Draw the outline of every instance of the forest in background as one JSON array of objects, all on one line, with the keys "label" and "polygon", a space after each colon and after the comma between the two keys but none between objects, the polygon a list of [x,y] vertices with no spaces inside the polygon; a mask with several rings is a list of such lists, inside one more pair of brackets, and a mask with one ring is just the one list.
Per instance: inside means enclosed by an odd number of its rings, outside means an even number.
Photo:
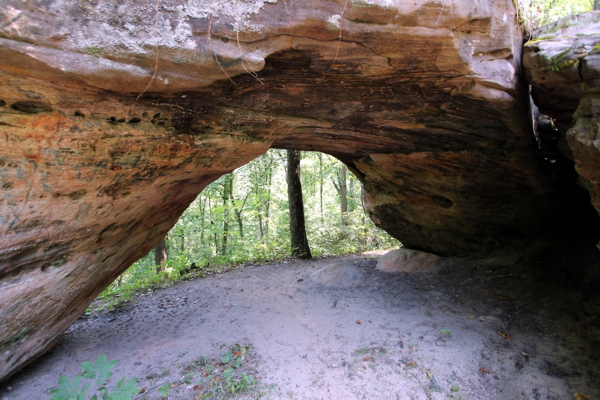
[{"label": "forest in background", "polygon": [[[263,155],[208,185],[182,215],[160,245],[135,263],[104,291],[100,298],[123,297],[115,301],[128,300],[132,293],[142,288],[190,276],[202,276],[208,272],[220,272],[245,263],[267,262],[292,256],[288,194],[288,185],[286,180],[287,160],[286,150],[271,149]],[[337,255],[397,247],[401,244],[382,230],[376,227],[363,209],[361,183],[340,161],[326,154],[313,152],[298,152],[301,156],[301,179],[307,240],[313,257]]]},{"label": "forest in background", "polygon": [[[290,217],[286,177],[286,151],[273,149],[262,156],[211,183],[190,206],[160,244],[146,256],[136,262],[103,292],[99,297],[113,300],[113,305],[129,298],[134,292],[147,287],[191,276],[202,276],[208,272],[221,272],[244,263],[267,262],[294,255],[290,234]],[[397,247],[401,244],[374,225],[362,207],[360,182],[341,162],[326,154],[301,151],[301,175],[306,235],[312,256],[329,256]],[[526,32],[532,32],[539,27],[567,16],[600,9],[600,0],[514,0],[519,12],[519,19]]]},{"label": "forest in background", "polygon": [[553,22],[566,16],[578,14],[594,10],[600,9],[600,0],[514,0],[518,10],[519,10],[521,23],[527,32],[531,32],[542,26]]}]

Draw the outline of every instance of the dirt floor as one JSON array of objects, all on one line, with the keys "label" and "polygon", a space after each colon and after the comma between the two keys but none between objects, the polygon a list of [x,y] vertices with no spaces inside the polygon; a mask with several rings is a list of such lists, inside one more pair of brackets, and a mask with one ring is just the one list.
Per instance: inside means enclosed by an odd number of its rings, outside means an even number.
[{"label": "dirt floor", "polygon": [[[159,399],[168,392],[168,399],[185,399],[234,397],[245,398],[306,399],[600,399],[600,255],[591,242],[591,250],[570,258],[557,258],[552,251],[564,254],[564,249],[555,249],[529,262],[510,267],[448,258],[431,270],[410,274],[387,274],[374,269],[377,255],[361,255],[251,266],[149,292],[118,309],[79,319],[50,352],[1,385],[0,399],[49,399],[47,389],[56,386],[60,374],[72,377],[81,370],[80,362],[93,361],[102,354],[119,361],[113,369],[112,386],[122,377],[138,379],[137,386],[145,391],[134,398]],[[321,268],[338,265],[351,266],[354,273],[326,284],[313,282],[310,275]]]}]

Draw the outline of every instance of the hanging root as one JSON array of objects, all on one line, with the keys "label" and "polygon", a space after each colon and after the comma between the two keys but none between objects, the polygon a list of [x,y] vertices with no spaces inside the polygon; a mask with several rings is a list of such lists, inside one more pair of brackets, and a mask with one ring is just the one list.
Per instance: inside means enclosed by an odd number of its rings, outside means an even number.
[{"label": "hanging root", "polygon": [[329,72],[335,63],[337,61],[341,44],[342,36],[342,23],[344,15],[344,13],[346,9],[348,4],[348,0],[346,0],[344,7],[340,16],[340,21],[338,43],[335,56],[333,61],[327,71]]},{"label": "hanging root", "polygon": [[155,12],[156,14],[154,27],[155,47],[155,61],[154,72],[151,79],[147,85],[141,93],[137,96],[136,100],[138,100],[147,90],[153,82],[157,74],[159,57],[158,48],[158,40],[157,29],[159,14],[159,6],[161,0],[156,0]]},{"label": "hanging root", "polygon": [[253,77],[262,84],[265,83],[259,79],[258,75],[252,68],[250,62],[246,60],[250,69],[246,68],[244,64],[245,59],[244,58],[244,53],[241,47],[239,37],[240,23],[241,19],[239,9],[239,4],[236,3],[237,11],[237,17],[236,24],[237,22],[237,27],[235,31],[237,44],[241,54],[241,65],[245,71]]},{"label": "hanging root", "polygon": [[244,54],[240,44],[239,37],[239,30],[236,30],[236,34],[237,44],[241,54],[242,54],[241,59],[241,64],[245,71],[253,77],[259,82],[264,85],[264,82],[259,78],[257,73],[252,69],[250,62],[246,60],[250,69],[249,71],[244,64]]},{"label": "hanging root", "polygon": [[212,43],[211,37],[212,19],[212,14],[209,14],[209,26],[207,36],[212,53],[213,57],[214,57],[215,61],[222,71],[233,84],[236,85],[236,84],[227,73],[222,66],[217,56],[213,46]]}]

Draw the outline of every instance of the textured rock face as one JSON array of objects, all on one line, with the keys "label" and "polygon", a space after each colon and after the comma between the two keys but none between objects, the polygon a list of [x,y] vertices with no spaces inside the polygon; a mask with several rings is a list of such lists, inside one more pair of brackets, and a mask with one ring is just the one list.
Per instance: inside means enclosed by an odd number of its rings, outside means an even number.
[{"label": "textured rock face", "polygon": [[374,221],[408,246],[443,255],[491,256],[535,246],[534,239],[547,229],[560,200],[537,167],[530,149],[533,139],[526,121],[526,94],[518,81],[521,41],[511,1],[402,2],[375,0],[300,2],[226,2],[161,0],[156,5],[140,0],[109,1],[51,0],[35,3],[8,0],[0,8],[5,24],[0,34],[0,274],[0,379],[48,349],[105,286],[157,243],[206,184],[273,147],[324,151],[343,160],[364,183],[364,203]]},{"label": "textured rock face", "polygon": [[381,256],[377,262],[376,269],[384,272],[393,273],[399,273],[403,272],[407,273],[411,273],[425,270],[438,264],[444,259],[433,254],[411,249],[400,248],[400,249],[393,250]]},{"label": "textured rock face", "polygon": [[557,126],[567,141],[574,158],[580,184],[590,192],[593,204],[600,213],[600,138],[598,133],[600,121],[600,12],[596,11],[577,16],[569,17],[547,26],[535,33],[537,37],[526,44],[524,51],[524,72],[533,88],[533,97],[541,112],[557,119]]}]

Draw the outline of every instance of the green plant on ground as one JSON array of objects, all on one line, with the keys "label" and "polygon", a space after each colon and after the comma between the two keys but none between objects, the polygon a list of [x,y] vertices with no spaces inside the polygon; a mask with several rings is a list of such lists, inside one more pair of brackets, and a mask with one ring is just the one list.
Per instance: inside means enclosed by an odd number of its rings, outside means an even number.
[{"label": "green plant on ground", "polygon": [[446,329],[442,329],[441,332],[451,337],[454,337],[454,333],[450,330]]},{"label": "green plant on ground", "polygon": [[159,388],[159,393],[163,399],[168,398],[171,386],[168,382],[164,384]]},{"label": "green plant on ground", "polygon": [[[159,394],[164,398],[169,397],[169,390],[177,390],[185,384],[191,384],[196,393],[195,398],[203,399],[208,398],[228,398],[242,393],[253,398],[262,396],[262,389],[255,376],[255,372],[248,363],[252,357],[249,345],[235,344],[231,346],[225,345],[220,355],[216,357],[201,356],[186,365],[182,371],[181,377],[177,382],[167,383],[160,387]],[[177,392],[172,395],[177,396]]]},{"label": "green plant on ground", "polygon": [[92,400],[96,400],[101,397],[104,400],[124,400],[131,399],[133,395],[139,393],[139,388],[135,386],[137,380],[133,379],[127,381],[123,378],[117,382],[116,387],[110,391],[107,387],[108,382],[113,374],[110,370],[117,364],[117,360],[108,361],[105,353],[99,356],[94,364],[88,361],[81,363],[82,371],[71,379],[65,375],[61,375],[58,380],[58,386],[49,390],[49,393],[53,395],[49,400],[85,400],[88,398],[87,391],[92,387],[93,391]]}]

